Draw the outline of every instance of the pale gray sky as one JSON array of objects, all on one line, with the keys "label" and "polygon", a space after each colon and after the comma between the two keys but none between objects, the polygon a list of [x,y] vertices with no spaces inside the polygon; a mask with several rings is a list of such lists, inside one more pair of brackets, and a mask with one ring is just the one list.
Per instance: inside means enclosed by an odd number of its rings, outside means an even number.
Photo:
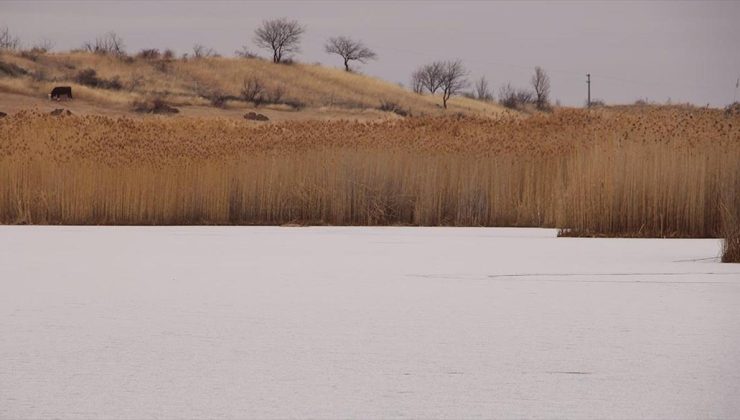
[{"label": "pale gray sky", "polygon": [[299,60],[341,67],[338,59],[323,52],[323,43],[329,36],[343,34],[362,39],[378,52],[379,60],[360,67],[362,72],[394,82],[407,83],[410,74],[418,64],[437,59],[458,58],[463,60],[474,78],[485,75],[496,89],[505,82],[525,87],[536,64],[544,67],[552,78],[552,97],[567,105],[582,105],[586,94],[585,73],[592,73],[592,96],[613,103],[628,103],[644,97],[661,102],[667,100],[724,106],[733,100],[736,80],[740,75],[740,1],[662,2],[526,2],[398,1],[293,1],[252,2],[178,1],[75,2],[57,1],[0,1],[0,25],[6,25],[27,44],[45,38],[53,40],[57,50],[68,50],[111,30],[121,34],[130,53],[146,47],[171,48],[183,54],[196,42],[212,47],[227,56],[244,44],[257,51],[252,42],[253,31],[263,19],[284,16],[300,20],[307,28]]}]

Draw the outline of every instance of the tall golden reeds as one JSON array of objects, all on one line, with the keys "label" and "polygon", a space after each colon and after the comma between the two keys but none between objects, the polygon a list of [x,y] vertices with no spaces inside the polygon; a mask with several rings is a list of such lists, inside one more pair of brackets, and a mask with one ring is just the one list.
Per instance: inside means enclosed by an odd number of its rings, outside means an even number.
[{"label": "tall golden reeds", "polygon": [[214,119],[115,119],[104,117],[55,117],[25,113],[0,120],[0,223],[79,224],[281,224],[290,223],[352,225],[546,226],[563,228],[577,235],[710,237],[720,235],[723,225],[719,202],[727,193],[738,194],[740,173],[740,129],[736,120],[728,119],[719,111],[660,108],[647,110],[565,111],[525,118],[480,119],[455,117],[363,123],[345,122],[295,122],[265,125]]},{"label": "tall golden reeds", "polygon": [[724,239],[723,243],[721,261],[728,263],[740,263],[740,221],[736,214],[730,218],[726,218],[723,227],[723,235]]},{"label": "tall golden reeds", "polygon": [[724,238],[721,258],[722,262],[733,263],[740,263],[740,176],[735,179],[735,188],[726,189],[721,193],[723,195],[720,206],[721,210],[722,226],[721,237]]}]

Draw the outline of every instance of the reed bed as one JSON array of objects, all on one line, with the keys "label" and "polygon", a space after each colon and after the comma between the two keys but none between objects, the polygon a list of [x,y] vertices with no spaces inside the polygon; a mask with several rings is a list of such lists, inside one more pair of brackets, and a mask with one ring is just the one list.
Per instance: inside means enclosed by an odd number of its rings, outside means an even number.
[{"label": "reed bed", "polygon": [[630,108],[594,111],[568,110],[525,118],[480,119],[468,117],[420,118],[379,122],[291,122],[263,125],[247,122],[213,119],[133,119],[100,117],[53,117],[26,112],[0,120],[0,219],[1,223],[66,224],[290,224],[469,226],[538,226],[562,228],[569,235],[711,237],[720,235],[726,227],[719,203],[740,194],[740,126],[737,119],[712,110],[661,107],[637,110]]}]

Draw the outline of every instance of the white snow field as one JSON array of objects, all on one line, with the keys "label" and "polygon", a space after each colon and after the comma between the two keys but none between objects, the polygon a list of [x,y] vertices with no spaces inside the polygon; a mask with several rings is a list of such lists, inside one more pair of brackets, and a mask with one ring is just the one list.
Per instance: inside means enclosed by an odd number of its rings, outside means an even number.
[{"label": "white snow field", "polygon": [[274,227],[52,227],[0,226],[0,418],[418,418],[740,418],[740,265],[718,263],[719,240],[567,239],[545,229]]}]

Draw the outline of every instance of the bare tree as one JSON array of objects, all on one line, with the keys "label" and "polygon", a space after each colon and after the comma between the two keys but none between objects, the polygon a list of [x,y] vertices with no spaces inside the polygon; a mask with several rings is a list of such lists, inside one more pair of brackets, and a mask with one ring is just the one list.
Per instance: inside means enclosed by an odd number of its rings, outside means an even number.
[{"label": "bare tree", "polygon": [[203,45],[195,43],[192,48],[193,52],[193,58],[200,59],[198,58],[218,57],[219,55],[213,48],[207,47]]},{"label": "bare tree", "polygon": [[509,83],[505,84],[499,90],[499,100],[500,104],[507,108],[517,108],[517,104],[516,91],[514,87]]},{"label": "bare tree", "polygon": [[150,48],[148,49],[142,49],[135,57],[150,60],[155,60],[160,58],[161,54],[158,48]]},{"label": "bare tree", "polygon": [[241,94],[245,101],[254,103],[256,107],[258,106],[263,102],[264,98],[265,88],[261,81],[257,77],[252,77],[243,81],[243,86],[241,92]]},{"label": "bare tree", "polygon": [[429,91],[433,95],[441,88],[445,62],[437,61],[432,63],[421,66],[412,74],[411,81],[412,90],[420,94],[425,90]]},{"label": "bare tree", "polygon": [[250,59],[251,58],[259,58],[257,54],[252,51],[246,46],[242,46],[241,49],[235,51],[235,55],[238,57]]},{"label": "bare tree", "polygon": [[535,101],[537,108],[541,110],[549,108],[550,81],[549,77],[541,67],[537,66],[535,69],[535,73],[532,77],[531,82],[536,97]]},{"label": "bare tree", "polygon": [[118,56],[122,56],[125,55],[125,46],[122,38],[116,33],[111,31],[100,37],[96,41],[99,50],[106,53]]},{"label": "bare tree", "polygon": [[447,109],[447,102],[450,97],[461,92],[468,84],[465,78],[467,72],[464,68],[461,61],[457,60],[455,61],[436,61],[418,68],[412,75],[411,82],[412,88],[415,92],[420,93],[424,90],[429,91],[433,96],[441,88],[443,96],[443,106]]},{"label": "bare tree", "polygon": [[411,88],[413,92],[422,95],[425,88],[424,81],[424,76],[423,71],[420,69],[413,72],[411,78]]},{"label": "bare tree", "polygon": [[255,32],[254,42],[259,47],[273,51],[273,63],[279,63],[290,54],[300,52],[300,42],[301,36],[305,31],[304,27],[294,20],[291,21],[286,18],[280,18],[276,19],[268,20],[263,21],[261,25]]},{"label": "bare tree", "polygon": [[504,107],[514,109],[522,109],[526,104],[534,103],[534,94],[532,91],[525,89],[515,89],[512,85],[507,83],[507,84],[501,87],[499,91],[499,101]]},{"label": "bare tree", "polygon": [[0,28],[0,50],[16,50],[20,48],[20,41],[18,37],[13,36],[8,27],[4,26]]},{"label": "bare tree", "polygon": [[436,94],[436,91],[440,89],[442,84],[442,80],[445,64],[444,62],[438,61],[423,66],[420,70],[422,78],[421,79],[423,85],[432,95]]},{"label": "bare tree", "polygon": [[167,60],[171,60],[175,59],[175,55],[176,55],[174,50],[167,48],[162,53],[162,59]]},{"label": "bare tree", "polygon": [[516,89],[516,98],[518,103],[522,105],[535,103],[535,95],[532,91],[525,89]]},{"label": "bare tree", "polygon": [[343,58],[345,69],[348,73],[350,71],[349,62],[352,61],[358,61],[364,64],[369,60],[373,60],[377,58],[377,54],[369,48],[364,45],[361,41],[356,41],[344,36],[330,38],[325,45],[325,52],[332,54],[337,54]]},{"label": "bare tree", "polygon": [[125,55],[125,46],[122,38],[114,32],[111,31],[101,36],[97,37],[94,42],[87,42],[83,44],[82,49],[86,51],[95,53],[97,54],[123,56]]},{"label": "bare tree", "polygon": [[197,43],[193,45],[192,49],[194,58],[200,58],[204,57],[207,48],[203,45]]},{"label": "bare tree", "polygon": [[31,50],[34,51],[42,53],[46,53],[51,51],[54,47],[54,42],[46,38],[44,38],[33,45]]},{"label": "bare tree", "polygon": [[475,90],[477,99],[485,101],[493,101],[493,95],[490,90],[488,82],[484,75],[475,83]]},{"label": "bare tree", "polygon": [[442,63],[442,71],[440,81],[440,89],[442,89],[443,98],[443,107],[447,109],[447,102],[450,97],[461,92],[468,84],[466,77],[468,73],[459,59],[454,61],[446,61]]}]

